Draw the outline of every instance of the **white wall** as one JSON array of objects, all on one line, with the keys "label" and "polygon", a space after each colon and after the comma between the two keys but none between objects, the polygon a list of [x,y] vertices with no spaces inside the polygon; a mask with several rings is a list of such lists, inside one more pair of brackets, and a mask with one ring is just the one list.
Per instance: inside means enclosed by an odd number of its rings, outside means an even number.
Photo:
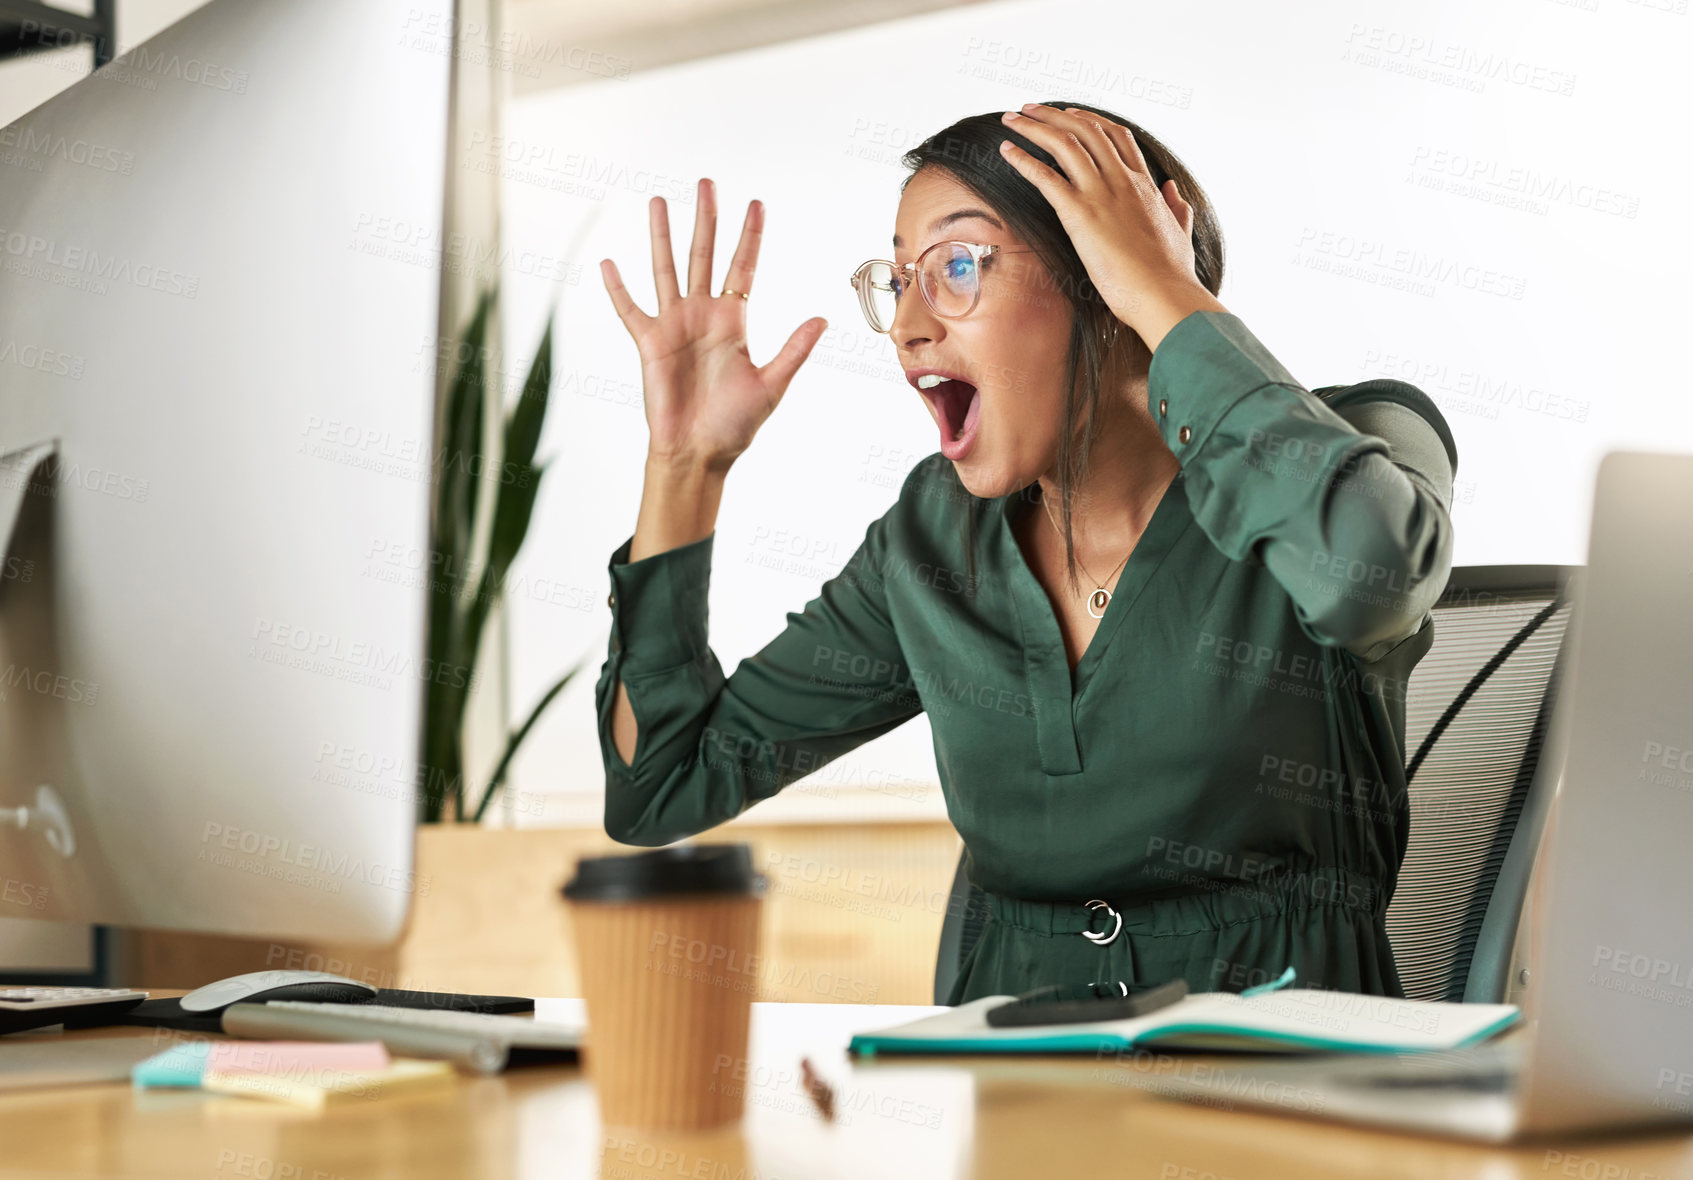
[{"label": "white wall", "polygon": [[[608,638],[606,559],[634,527],[645,441],[638,355],[602,288],[597,259],[612,256],[639,304],[654,312],[645,206],[652,191],[668,197],[679,267],[685,267],[697,177],[711,175],[720,190],[717,287],[751,197],[767,203],[767,232],[749,314],[751,355],[763,364],[802,319],[822,313],[831,327],[731,480],[718,528],[710,605],[713,647],[727,672],[770,639],[844,562],[914,462],[939,448],[928,414],[901,380],[889,342],[867,332],[845,279],[862,258],[888,255],[903,150],[959,117],[1062,96],[1095,103],[1140,122],[1180,154],[1217,203],[1229,251],[1222,298],[1308,387],[1396,375],[1422,386],[1445,410],[1459,447],[1456,562],[1584,562],[1590,486],[1599,455],[1614,447],[1693,451],[1693,408],[1680,362],[1691,303],[1682,279],[1691,261],[1686,152],[1693,22],[1685,0],[1499,0],[1485,5],[1322,1],[1272,6],[1020,2],[954,9],[912,20],[518,99],[507,113],[505,149],[508,355],[528,361],[550,298],[560,297],[557,380],[543,453],[555,456],[512,598],[513,704],[520,710],[582,652],[589,663],[534,733],[516,770],[518,823],[596,814],[603,778],[591,693]],[[812,777],[823,782],[935,780],[928,728],[921,718]],[[939,806],[878,792],[883,812],[940,814]],[[786,554],[792,568],[761,568]]]}]

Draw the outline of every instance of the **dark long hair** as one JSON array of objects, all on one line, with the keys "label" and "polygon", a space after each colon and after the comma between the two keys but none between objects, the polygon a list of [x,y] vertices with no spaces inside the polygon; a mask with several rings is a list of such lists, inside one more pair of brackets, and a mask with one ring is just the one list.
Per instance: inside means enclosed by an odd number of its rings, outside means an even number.
[{"label": "dark long hair", "polygon": [[[1073,316],[1065,373],[1065,399],[1057,472],[1069,580],[1075,587],[1076,567],[1072,529],[1072,490],[1085,479],[1095,435],[1101,390],[1127,375],[1131,365],[1149,361],[1144,343],[1118,320],[1099,295],[1050,201],[1006,160],[998,145],[1007,138],[1062,175],[1063,168],[1047,150],[1008,127],[997,110],[963,119],[927,138],[901,157],[909,171],[900,190],[924,167],[942,168],[991,208],[1041,259],[1050,275],[1052,287],[1071,303]],[[1223,238],[1213,206],[1202,188],[1172,151],[1134,122],[1109,110],[1060,100],[1045,105],[1081,108],[1128,126],[1140,148],[1152,180],[1159,186],[1172,177],[1194,214],[1191,233],[1198,281],[1214,295],[1219,294],[1223,272]],[[979,498],[967,495],[963,523],[968,577],[975,578],[975,539]]]}]

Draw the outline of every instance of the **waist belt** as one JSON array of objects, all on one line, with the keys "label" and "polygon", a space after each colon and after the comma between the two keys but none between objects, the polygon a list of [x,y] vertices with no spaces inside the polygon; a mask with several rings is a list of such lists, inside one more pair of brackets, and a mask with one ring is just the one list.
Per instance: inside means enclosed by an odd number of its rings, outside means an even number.
[{"label": "waist belt", "polygon": [[1102,946],[1111,943],[1122,933],[1155,937],[1197,934],[1315,906],[1342,906],[1378,917],[1385,912],[1387,897],[1383,881],[1361,873],[1333,868],[1318,868],[1286,872],[1254,881],[1226,880],[1196,883],[1193,891],[1177,896],[1124,899],[1092,899],[1083,903],[1033,901],[984,891],[990,916],[1005,925],[1049,935],[1080,935]]}]

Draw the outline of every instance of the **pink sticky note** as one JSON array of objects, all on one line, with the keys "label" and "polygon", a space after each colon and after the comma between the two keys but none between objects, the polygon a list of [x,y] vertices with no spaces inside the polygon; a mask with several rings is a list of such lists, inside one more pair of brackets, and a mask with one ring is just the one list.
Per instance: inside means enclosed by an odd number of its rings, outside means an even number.
[{"label": "pink sticky note", "polygon": [[306,1070],[338,1070],[355,1071],[384,1069],[391,1063],[385,1044],[378,1041],[349,1042],[228,1041],[211,1043],[208,1054],[205,1071],[234,1072],[284,1073]]}]

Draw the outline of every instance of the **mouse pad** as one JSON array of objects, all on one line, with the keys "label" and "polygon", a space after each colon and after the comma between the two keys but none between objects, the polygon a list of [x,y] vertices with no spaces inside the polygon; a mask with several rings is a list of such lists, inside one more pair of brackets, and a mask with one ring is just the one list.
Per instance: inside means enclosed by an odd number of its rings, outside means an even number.
[{"label": "mouse pad", "polygon": [[[367,1003],[399,1007],[504,1014],[533,1012],[534,999],[509,996],[475,995],[394,989],[379,989],[375,997],[349,1004]],[[90,1027],[96,1024],[153,1027],[208,1033],[221,1033],[221,1012],[201,1013],[183,1011],[178,998],[148,999],[120,1016],[76,1025],[67,1020],[66,1027]]]}]

